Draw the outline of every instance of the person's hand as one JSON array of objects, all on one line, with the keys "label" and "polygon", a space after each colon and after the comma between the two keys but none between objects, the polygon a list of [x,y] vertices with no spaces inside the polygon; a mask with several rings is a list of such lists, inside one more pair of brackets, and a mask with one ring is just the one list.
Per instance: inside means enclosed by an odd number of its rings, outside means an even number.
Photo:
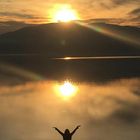
[{"label": "person's hand", "polygon": [[52,128],[56,129],[58,128],[54,127]]},{"label": "person's hand", "polygon": [[78,124],[77,129],[82,126],[80,124],[79,126]]}]

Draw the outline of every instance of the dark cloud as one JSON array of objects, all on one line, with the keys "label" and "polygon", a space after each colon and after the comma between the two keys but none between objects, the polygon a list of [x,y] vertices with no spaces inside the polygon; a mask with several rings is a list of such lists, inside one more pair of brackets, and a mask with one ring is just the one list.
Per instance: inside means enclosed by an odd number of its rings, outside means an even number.
[{"label": "dark cloud", "polygon": [[30,19],[34,19],[41,18],[30,14],[23,13],[11,12],[0,12],[0,16],[5,16],[16,17]]},{"label": "dark cloud", "polygon": [[140,28],[140,16],[135,17],[137,18],[132,18],[130,22],[131,22],[133,26],[135,25]]},{"label": "dark cloud", "polygon": [[140,8],[137,8],[133,10],[128,13],[127,17],[129,20],[128,21],[132,23],[134,25],[138,25],[136,26],[140,27]]},{"label": "dark cloud", "polygon": [[92,19],[84,21],[88,23],[90,23],[88,24],[97,23],[104,23],[113,24],[120,25],[124,23],[125,21],[125,19],[117,18],[118,19],[114,18],[100,18],[96,19]]},{"label": "dark cloud", "polygon": [[137,8],[128,13],[128,16],[125,18],[101,18],[93,19],[85,20],[85,22],[90,23],[88,24],[97,23],[105,23],[110,24],[123,25],[127,25],[140,27],[140,8]]},{"label": "dark cloud", "polygon": [[113,3],[117,5],[123,4],[134,3],[135,4],[136,3],[140,3],[140,1],[138,0],[112,0]]},{"label": "dark cloud", "polygon": [[134,5],[140,4],[140,1],[138,0],[107,0],[109,1],[105,0],[106,1],[103,0],[98,2],[102,7],[107,9],[118,8],[119,6],[123,6],[129,4],[133,4],[131,5],[135,4]]},{"label": "dark cloud", "polygon": [[140,8],[137,8],[133,10],[128,14],[132,15],[136,15],[134,14],[139,15],[140,15]]}]

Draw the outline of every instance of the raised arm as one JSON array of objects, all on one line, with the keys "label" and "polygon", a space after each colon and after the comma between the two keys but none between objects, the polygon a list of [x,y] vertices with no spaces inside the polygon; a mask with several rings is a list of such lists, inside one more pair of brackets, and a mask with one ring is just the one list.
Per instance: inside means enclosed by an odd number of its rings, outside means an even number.
[{"label": "raised arm", "polygon": [[53,128],[57,131],[63,136],[63,132],[61,132],[58,128],[54,127]]},{"label": "raised arm", "polygon": [[80,125],[78,125],[71,133],[72,136],[76,131],[78,128],[79,130]]}]

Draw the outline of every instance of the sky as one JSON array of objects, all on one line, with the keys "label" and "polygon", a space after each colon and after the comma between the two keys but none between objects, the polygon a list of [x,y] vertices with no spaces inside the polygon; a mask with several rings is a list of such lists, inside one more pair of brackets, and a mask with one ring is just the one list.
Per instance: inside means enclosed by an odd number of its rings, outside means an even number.
[{"label": "sky", "polygon": [[0,3],[0,7],[1,11],[0,12],[1,20],[12,20],[30,22],[49,22],[51,17],[49,15],[49,10],[53,8],[55,4],[69,4],[77,11],[81,18],[82,19],[86,19],[105,18],[127,18],[128,16],[131,18],[136,18],[140,13],[140,1],[138,0],[76,0],[78,1],[72,0],[69,1],[63,0],[17,0],[1,0]]},{"label": "sky", "polygon": [[5,31],[4,27],[10,28],[8,27],[12,25],[12,28],[17,28],[23,26],[27,24],[36,24],[52,22],[52,15],[50,14],[55,5],[60,4],[69,4],[78,14],[81,20],[96,19],[98,19],[98,21],[102,21],[107,22],[118,24],[127,25],[139,26],[140,24],[140,0],[75,0],[68,0],[70,1],[62,0],[0,0],[0,29],[2,33],[4,29]]}]

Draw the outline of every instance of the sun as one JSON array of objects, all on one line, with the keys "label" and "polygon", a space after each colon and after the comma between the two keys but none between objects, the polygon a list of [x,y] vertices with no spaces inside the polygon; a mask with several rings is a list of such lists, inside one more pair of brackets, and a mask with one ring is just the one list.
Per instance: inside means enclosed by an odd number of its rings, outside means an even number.
[{"label": "sun", "polygon": [[79,19],[77,14],[75,10],[73,9],[72,9],[71,5],[66,4],[62,4],[60,5],[56,5],[52,13],[53,21],[54,22],[69,22],[74,20],[78,20]]},{"label": "sun", "polygon": [[65,99],[70,99],[68,98],[73,97],[76,93],[78,89],[74,84],[68,81],[65,81],[63,84],[59,85],[57,85],[56,90],[58,95]]}]

